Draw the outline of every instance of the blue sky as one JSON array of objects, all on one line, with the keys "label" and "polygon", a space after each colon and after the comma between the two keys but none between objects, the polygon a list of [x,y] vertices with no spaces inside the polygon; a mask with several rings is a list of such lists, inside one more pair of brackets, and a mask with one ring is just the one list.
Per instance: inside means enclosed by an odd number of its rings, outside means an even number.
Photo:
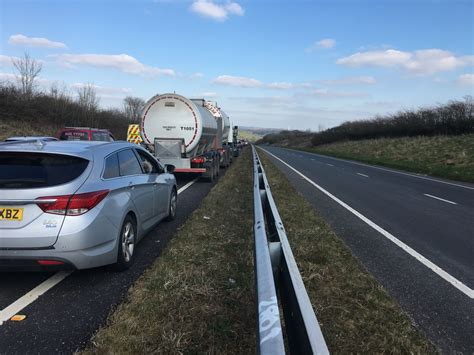
[{"label": "blue sky", "polygon": [[0,80],[14,80],[11,58],[22,56],[25,51],[44,64],[39,84],[45,91],[56,81],[74,95],[81,84],[90,83],[95,85],[103,107],[121,107],[123,98],[129,95],[148,99],[157,93],[176,92],[189,97],[203,97],[216,101],[231,117],[236,125],[316,130],[337,125],[347,120],[367,118],[400,110],[432,105],[474,94],[474,10],[472,1],[277,1],[264,0],[244,1],[193,0],[109,1],[17,1],[0,0]]}]

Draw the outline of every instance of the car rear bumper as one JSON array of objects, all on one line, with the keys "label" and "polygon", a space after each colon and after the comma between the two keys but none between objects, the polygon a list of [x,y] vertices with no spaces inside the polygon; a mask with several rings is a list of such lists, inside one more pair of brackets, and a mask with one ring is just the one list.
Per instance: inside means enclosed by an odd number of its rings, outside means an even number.
[{"label": "car rear bumper", "polygon": [[[26,270],[39,271],[43,270],[74,269],[84,269],[97,267],[110,264],[116,262],[117,252],[117,242],[114,240],[87,249],[70,251],[54,249],[42,250],[0,250],[0,271]],[[38,261],[59,261],[65,263],[60,265],[41,265]]]},{"label": "car rear bumper", "polygon": [[[19,258],[0,258],[0,272],[48,272],[66,270],[73,270],[76,268],[66,260],[54,259],[41,259]],[[61,264],[46,265],[38,263],[38,260],[45,260],[52,261],[61,262]]]}]

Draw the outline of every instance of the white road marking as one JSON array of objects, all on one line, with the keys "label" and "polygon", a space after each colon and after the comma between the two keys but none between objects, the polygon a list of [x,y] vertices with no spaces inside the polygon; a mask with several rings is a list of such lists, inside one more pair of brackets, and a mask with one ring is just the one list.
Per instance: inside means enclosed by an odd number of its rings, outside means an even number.
[{"label": "white road marking", "polygon": [[326,163],[326,165],[333,167],[335,166],[332,164]]},{"label": "white road marking", "polygon": [[196,182],[199,179],[197,178],[189,182],[185,185],[179,189],[178,188],[178,192],[177,190],[178,195],[183,192]]},{"label": "white road marking", "polygon": [[357,175],[359,175],[365,177],[365,178],[369,178],[369,176],[361,173],[357,173]]},{"label": "white road marking", "polygon": [[370,226],[403,250],[416,259],[435,273],[455,287],[470,298],[474,299],[474,290],[469,287],[442,269],[419,253],[372,221],[320,186],[284,161],[268,151],[263,149],[268,154],[278,160],[326,195]]},{"label": "white road marking", "polygon": [[[62,271],[55,274],[34,288],[26,294],[15,301],[4,309],[0,311],[0,325],[1,325],[29,305],[38,299],[39,297],[58,284],[72,273],[74,271]],[[196,182],[199,178],[196,178],[185,185],[178,190],[178,195],[183,192]]]},{"label": "white road marking", "polygon": [[438,197],[428,194],[422,194],[428,197],[442,201],[455,205],[457,205],[457,203],[452,201],[451,201]]},{"label": "white road marking", "polygon": [[19,312],[39,298],[42,295],[59,283],[72,273],[72,271],[62,271],[55,274],[37,286],[36,287],[1,311],[0,312],[0,325],[1,325]]},{"label": "white road marking", "polygon": [[[320,155],[321,157],[340,161],[348,163],[362,166],[375,169],[407,176],[420,179],[436,182],[449,185],[467,189],[474,190],[474,187],[455,183],[440,180],[424,176],[414,173],[407,173],[376,166],[366,164],[348,160],[327,156]],[[314,153],[307,153],[310,154],[319,155]],[[291,149],[283,148],[289,150]],[[331,165],[332,164],[326,164]]]}]

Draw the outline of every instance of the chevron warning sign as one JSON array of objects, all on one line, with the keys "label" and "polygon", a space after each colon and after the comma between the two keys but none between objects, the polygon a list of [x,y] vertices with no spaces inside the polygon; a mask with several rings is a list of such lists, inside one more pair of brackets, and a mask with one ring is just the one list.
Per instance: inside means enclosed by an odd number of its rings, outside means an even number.
[{"label": "chevron warning sign", "polygon": [[128,127],[127,137],[127,141],[133,143],[140,144],[142,141],[142,137],[141,139],[139,125],[137,124],[130,124]]}]

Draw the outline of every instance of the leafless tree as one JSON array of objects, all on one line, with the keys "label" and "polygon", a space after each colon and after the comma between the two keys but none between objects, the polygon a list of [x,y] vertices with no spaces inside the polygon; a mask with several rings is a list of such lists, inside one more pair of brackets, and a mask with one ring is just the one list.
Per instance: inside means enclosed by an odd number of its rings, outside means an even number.
[{"label": "leafless tree", "polygon": [[96,124],[95,115],[98,110],[99,106],[99,99],[97,96],[95,87],[92,83],[88,83],[77,89],[78,97],[78,103],[83,109],[83,115],[85,115],[83,118],[84,122],[88,122],[89,126],[92,127]]},{"label": "leafless tree", "polygon": [[136,123],[139,121],[141,113],[142,110],[145,105],[145,101],[142,99],[137,97],[127,96],[123,101],[124,110],[125,114],[128,118],[130,123]]},{"label": "leafless tree", "polygon": [[50,96],[55,98],[56,99],[68,99],[69,97],[69,91],[66,85],[66,84],[56,81],[51,84],[49,94]]},{"label": "leafless tree", "polygon": [[22,95],[27,98],[31,97],[34,91],[35,85],[36,85],[35,81],[42,69],[42,64],[34,59],[31,58],[29,54],[25,52],[24,57],[15,59],[12,61],[14,66],[18,72],[18,80]]},{"label": "leafless tree", "polygon": [[98,108],[100,99],[97,96],[95,87],[92,83],[88,83],[77,89],[78,97],[78,102],[81,107],[89,111],[96,111]]}]

